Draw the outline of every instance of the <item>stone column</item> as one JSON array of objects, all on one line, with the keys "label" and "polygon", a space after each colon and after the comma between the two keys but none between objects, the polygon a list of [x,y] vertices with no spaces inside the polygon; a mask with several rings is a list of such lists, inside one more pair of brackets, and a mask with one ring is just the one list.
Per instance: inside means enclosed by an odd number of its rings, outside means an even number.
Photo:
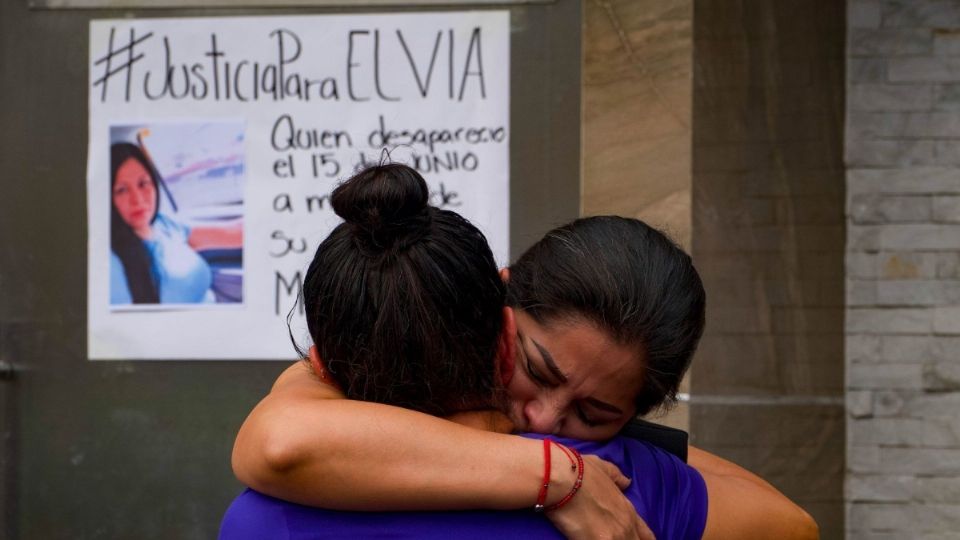
[{"label": "stone column", "polygon": [[693,253],[708,293],[708,327],[699,352],[691,388],[690,429],[694,443],[757,472],[810,512],[818,522],[824,539],[843,537],[844,416],[843,412],[844,338],[844,170],[842,161],[844,85],[844,4],[825,0],[797,2],[696,0],[694,4],[693,178]]},{"label": "stone column", "polygon": [[847,137],[847,313],[846,317],[848,454],[847,463],[848,539],[960,538],[960,246],[960,3],[930,0],[897,1],[855,0],[848,2]]}]

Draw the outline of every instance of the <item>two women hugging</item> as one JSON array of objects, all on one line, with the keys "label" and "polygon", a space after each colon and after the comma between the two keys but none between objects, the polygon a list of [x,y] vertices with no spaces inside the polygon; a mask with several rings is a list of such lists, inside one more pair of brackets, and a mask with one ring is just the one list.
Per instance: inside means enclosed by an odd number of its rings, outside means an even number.
[{"label": "two women hugging", "polygon": [[689,257],[660,232],[633,218],[585,217],[551,231],[507,269],[498,272],[484,235],[457,213],[428,205],[428,187],[416,170],[389,163],[362,171],[333,191],[332,207],[345,220],[321,243],[305,276],[303,298],[312,347],[302,353],[306,360],[289,367],[243,424],[234,446],[233,465],[237,477],[250,487],[233,502],[222,523],[221,539],[384,537],[397,538],[565,537],[570,538],[817,538],[817,527],[809,515],[760,478],[735,465],[693,447],[672,454],[647,441],[621,435],[635,418],[671,404],[704,328],[705,292]]}]

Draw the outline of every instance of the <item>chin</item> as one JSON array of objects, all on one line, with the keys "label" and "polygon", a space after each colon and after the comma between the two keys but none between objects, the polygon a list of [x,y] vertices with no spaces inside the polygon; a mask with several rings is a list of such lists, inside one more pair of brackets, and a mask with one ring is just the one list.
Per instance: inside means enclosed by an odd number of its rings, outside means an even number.
[{"label": "chin", "polygon": [[139,219],[133,218],[135,219],[126,219],[124,220],[130,229],[136,230],[144,227],[150,224],[144,219]]}]

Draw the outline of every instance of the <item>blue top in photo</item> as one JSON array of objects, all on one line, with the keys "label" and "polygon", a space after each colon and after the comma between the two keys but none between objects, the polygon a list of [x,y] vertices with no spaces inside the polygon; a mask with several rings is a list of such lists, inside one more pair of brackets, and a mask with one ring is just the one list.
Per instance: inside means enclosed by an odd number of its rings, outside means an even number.
[{"label": "blue top in photo", "polygon": [[[152,238],[143,241],[151,258],[151,270],[159,291],[160,304],[176,304],[212,302],[214,298],[211,290],[212,272],[206,261],[192,249],[188,243],[190,228],[173,220],[162,213],[158,213],[152,225]],[[110,305],[132,304],[132,298],[122,263],[117,254],[111,253],[110,268]]]}]

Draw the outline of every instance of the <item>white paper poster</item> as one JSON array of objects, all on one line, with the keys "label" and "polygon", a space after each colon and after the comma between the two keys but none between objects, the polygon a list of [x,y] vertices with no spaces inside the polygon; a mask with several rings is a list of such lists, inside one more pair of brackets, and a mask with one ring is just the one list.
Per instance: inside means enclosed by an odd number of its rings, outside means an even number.
[{"label": "white paper poster", "polygon": [[[339,221],[328,204],[331,190],[360,167],[387,159],[416,167],[431,185],[431,203],[459,212],[485,232],[500,264],[507,262],[509,202],[509,16],[505,11],[394,14],[116,20],[90,22],[88,193],[89,229],[89,358],[94,359],[293,359],[286,321],[315,248]],[[293,308],[292,331],[300,344],[309,345],[301,311]]]}]

